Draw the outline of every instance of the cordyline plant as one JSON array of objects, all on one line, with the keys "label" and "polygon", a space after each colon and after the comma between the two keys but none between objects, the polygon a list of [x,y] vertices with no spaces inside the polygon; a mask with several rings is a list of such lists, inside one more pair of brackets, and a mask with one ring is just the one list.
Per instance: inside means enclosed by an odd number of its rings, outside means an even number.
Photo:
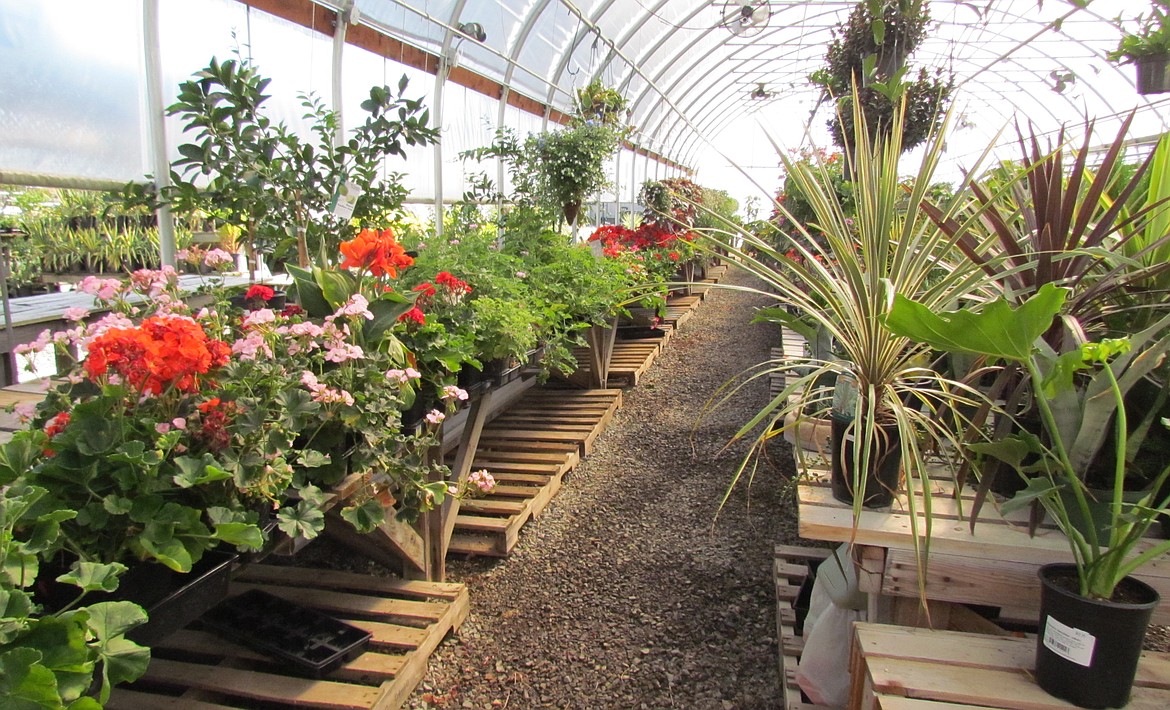
[{"label": "cordyline plant", "polygon": [[[1117,178],[1133,114],[1125,119],[1095,168],[1088,167],[1094,124],[1088,124],[1083,144],[1071,152],[1072,164],[1066,164],[1065,133],[1059,133],[1056,149],[1043,150],[1036,135],[1019,138],[1022,159],[1018,171],[970,183],[971,206],[955,213],[951,205],[941,207],[925,202],[920,207],[963,255],[985,273],[997,290],[1018,304],[1049,284],[1071,288],[1063,310],[1082,330],[1102,336],[1108,332],[1107,321],[1121,309],[1131,324],[1150,314],[1163,297],[1159,295],[1140,297],[1146,283],[1167,273],[1170,263],[1150,260],[1170,247],[1170,231],[1152,235],[1146,225],[1156,226],[1165,220],[1166,204],[1162,198],[1135,208],[1129,202],[1141,197],[1140,184],[1155,155],[1147,156],[1127,178]],[[997,373],[990,395],[1005,400],[1013,413],[1026,400],[1031,382],[1017,364],[1009,363]],[[972,526],[998,473],[998,465],[986,466],[973,507]],[[1050,348],[1061,352],[1065,337],[1085,337],[1076,331],[1052,327],[1043,334]],[[1093,438],[1077,443],[1091,459],[1106,438],[1105,426],[1087,433]],[[1007,435],[1014,423],[1009,416],[996,421],[996,437]],[[990,409],[985,406],[974,418],[974,425],[981,427]]]},{"label": "cordyline plant", "polygon": [[[835,338],[844,360],[823,360],[798,356],[765,362],[744,376],[746,380],[777,374],[786,376],[786,387],[736,432],[735,439],[753,438],[751,450],[735,473],[731,485],[754,473],[766,442],[803,420],[809,404],[826,414],[830,403],[810,397],[818,378],[827,373],[851,375],[858,385],[857,415],[852,426],[858,444],[854,448],[854,471],[867,472],[876,456],[880,425],[897,426],[907,486],[923,494],[906,496],[921,570],[925,570],[932,523],[927,447],[955,442],[955,422],[941,420],[944,406],[956,417],[957,405],[980,402],[980,393],[929,368],[930,349],[882,326],[882,319],[896,295],[908,295],[942,311],[960,295],[981,290],[987,277],[955,250],[954,241],[921,211],[942,151],[941,131],[927,145],[915,180],[907,189],[898,174],[902,120],[896,113],[889,140],[871,142],[860,110],[854,116],[856,127],[855,208],[847,214],[830,173],[823,167],[781,156],[791,182],[807,197],[816,221],[801,225],[777,202],[776,211],[786,215],[802,238],[792,242],[799,258],[791,258],[767,241],[728,221],[709,237],[739,265],[761,279],[768,287],[760,291],[778,304],[759,313],[759,319],[789,326],[798,320],[788,309]],[[866,485],[863,474],[853,481],[855,518],[861,515]],[[746,381],[727,383],[709,406],[727,402]],[[956,199],[945,214],[961,207]]]}]

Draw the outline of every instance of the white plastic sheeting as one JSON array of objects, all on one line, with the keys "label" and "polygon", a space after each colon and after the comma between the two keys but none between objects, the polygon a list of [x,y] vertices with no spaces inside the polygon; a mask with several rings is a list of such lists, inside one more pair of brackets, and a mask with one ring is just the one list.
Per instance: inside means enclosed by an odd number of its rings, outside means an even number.
[{"label": "white plastic sheeting", "polygon": [[[458,160],[458,151],[488,143],[497,122],[517,127],[522,135],[549,127],[547,112],[571,112],[574,92],[595,77],[619,89],[632,101],[633,144],[699,170],[700,183],[727,188],[741,198],[753,190],[740,172],[749,174],[766,192],[776,188],[778,170],[768,136],[787,148],[829,144],[824,125],[829,112],[806,77],[822,64],[832,30],[849,12],[854,0],[753,0],[746,4],[765,10],[766,20],[744,32],[731,31],[743,2],[696,0],[356,0],[360,22],[398,41],[403,52],[420,50],[485,79],[473,90],[449,80],[443,83],[442,196],[449,200],[463,194],[466,173],[485,169]],[[1084,8],[1067,0],[931,1],[931,34],[914,55],[917,65],[949,68],[959,85],[948,159],[953,169],[969,164],[989,142],[1000,142],[1012,156],[1012,121],[1030,122],[1050,135],[1066,123],[1075,136],[1084,118],[1096,118],[1104,140],[1128,111],[1138,111],[1132,134],[1137,144],[1166,130],[1167,98],[1137,96],[1131,67],[1118,67],[1104,59],[1121,34],[1111,19],[1147,11],[1149,0],[1091,0]],[[0,175],[32,174],[112,181],[140,179],[148,172],[142,125],[142,0],[0,0]],[[331,38],[234,0],[185,0],[159,3],[165,102],[178,84],[214,56],[224,59],[236,51],[251,58],[272,81],[269,114],[296,127],[301,115],[298,94],[308,92],[331,98]],[[395,85],[402,74],[410,75],[410,93],[436,106],[434,60],[425,72],[350,45],[343,54],[343,111],[348,126],[362,118],[359,106],[373,83]],[[406,161],[391,158],[386,169],[403,173],[415,199],[433,199],[437,188],[433,150],[415,149]],[[626,152],[617,166],[619,196],[624,202],[642,180],[678,174],[678,169]],[[274,5],[324,20],[341,3],[337,0],[292,0]],[[478,22],[488,35],[482,44],[459,33],[460,24]],[[519,97],[535,114],[499,105],[500,96]],[[182,137],[173,118],[167,125],[171,156]],[[762,83],[766,99],[750,96]]]}]

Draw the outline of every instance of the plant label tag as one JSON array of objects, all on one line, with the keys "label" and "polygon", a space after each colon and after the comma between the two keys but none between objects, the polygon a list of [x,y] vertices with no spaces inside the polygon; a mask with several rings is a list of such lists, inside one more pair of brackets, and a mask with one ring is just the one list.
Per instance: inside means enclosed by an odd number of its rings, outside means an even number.
[{"label": "plant label tag", "polygon": [[1094,636],[1082,630],[1064,624],[1049,615],[1046,621],[1043,642],[1048,649],[1069,661],[1085,667],[1091,665],[1096,640]]},{"label": "plant label tag", "polygon": [[340,219],[347,220],[351,218],[355,209],[357,201],[362,195],[364,191],[356,184],[347,180],[340,187],[331,208],[332,214]]}]

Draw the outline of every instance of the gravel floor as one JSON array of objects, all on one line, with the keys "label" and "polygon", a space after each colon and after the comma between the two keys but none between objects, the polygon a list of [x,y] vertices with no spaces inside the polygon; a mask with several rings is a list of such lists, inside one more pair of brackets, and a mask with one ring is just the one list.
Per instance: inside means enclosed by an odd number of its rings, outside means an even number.
[{"label": "gravel floor", "polygon": [[[449,578],[469,585],[473,611],[456,637],[447,639],[431,659],[428,674],[407,705],[412,708],[769,708],[779,697],[771,550],[774,543],[796,541],[794,502],[778,465],[759,472],[752,487],[739,486],[717,519],[718,504],[744,450],[721,451],[738,426],[767,399],[766,382],[755,382],[730,405],[699,422],[692,439],[691,431],[705,402],[728,377],[765,359],[777,342],[775,327],[749,324],[754,310],[769,300],[757,294],[716,289],[675,337],[637,387],[625,391],[624,405],[585,461],[567,476],[564,488],[539,519],[527,524],[510,559],[465,559],[449,563]],[[733,272],[724,283],[743,286],[749,277]],[[791,459],[781,453],[781,443],[771,457],[791,469]]]}]

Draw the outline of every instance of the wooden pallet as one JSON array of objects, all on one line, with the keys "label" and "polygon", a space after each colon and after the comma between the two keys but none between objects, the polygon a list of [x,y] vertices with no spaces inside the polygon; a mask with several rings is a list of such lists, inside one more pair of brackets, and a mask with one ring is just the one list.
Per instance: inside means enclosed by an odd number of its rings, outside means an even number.
[{"label": "wooden pallet", "polygon": [[244,567],[230,588],[233,595],[256,587],[343,620],[374,634],[368,650],[322,679],[304,678],[285,664],[198,628],[198,622],[154,646],[146,675],[134,684],[116,689],[106,707],[112,710],[150,710],[156,708],[187,708],[193,710],[288,707],[363,710],[391,710],[401,707],[425,674],[428,659],[448,632],[458,628],[469,613],[468,591],[463,584],[408,581],[329,570],[263,565]]},{"label": "wooden pallet", "polygon": [[691,318],[702,301],[702,297],[697,295],[681,296],[672,298],[667,301],[663,323],[672,326],[672,330],[677,330]]},{"label": "wooden pallet", "polygon": [[828,706],[804,702],[800,689],[796,682],[796,674],[804,645],[802,619],[798,619],[796,605],[802,586],[812,570],[831,554],[831,550],[824,548],[810,548],[781,545],[775,545],[774,576],[777,601],[777,633],[779,641],[779,670],[781,682],[781,710],[833,710]]},{"label": "wooden pallet", "polygon": [[517,543],[520,529],[532,518],[538,517],[561,487],[563,476],[577,464],[582,456],[588,453],[621,404],[621,390],[571,390],[536,388],[484,428],[472,465],[472,470],[487,469],[497,480],[496,490],[483,498],[462,501],[448,553],[507,556]]}]

